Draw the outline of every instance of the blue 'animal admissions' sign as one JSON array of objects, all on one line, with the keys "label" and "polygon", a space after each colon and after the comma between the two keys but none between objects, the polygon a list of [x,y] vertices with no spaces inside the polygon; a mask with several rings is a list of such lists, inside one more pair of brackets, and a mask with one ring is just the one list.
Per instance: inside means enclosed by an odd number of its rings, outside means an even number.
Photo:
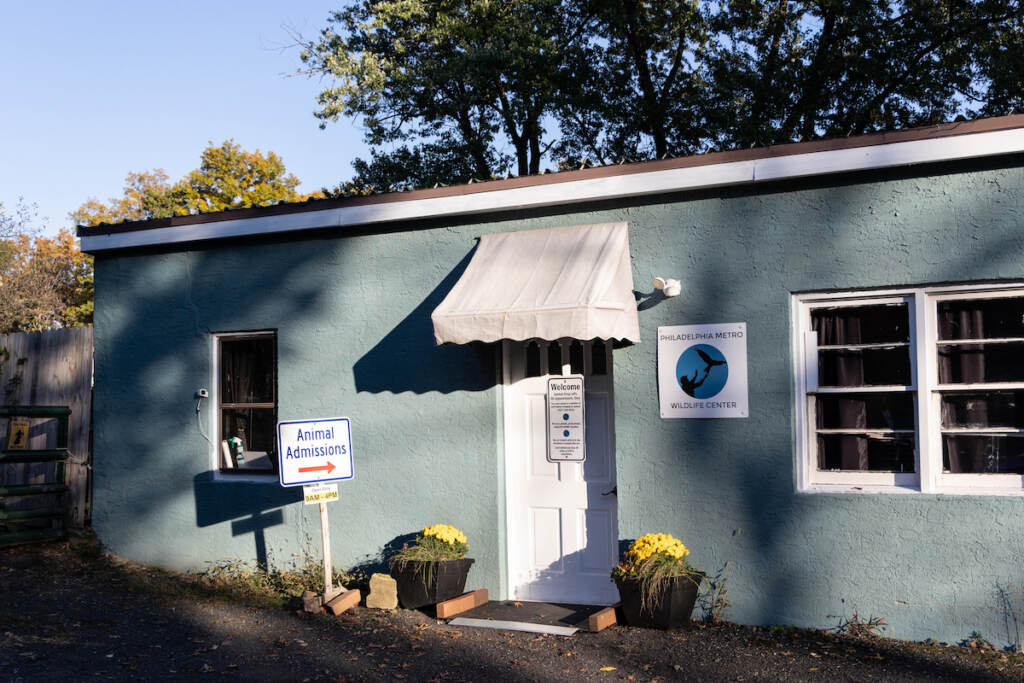
[{"label": "blue 'animal admissions' sign", "polygon": [[354,476],[351,440],[350,420],[346,417],[283,421],[278,423],[278,445],[280,482],[282,486],[314,485],[331,481],[350,479]]}]

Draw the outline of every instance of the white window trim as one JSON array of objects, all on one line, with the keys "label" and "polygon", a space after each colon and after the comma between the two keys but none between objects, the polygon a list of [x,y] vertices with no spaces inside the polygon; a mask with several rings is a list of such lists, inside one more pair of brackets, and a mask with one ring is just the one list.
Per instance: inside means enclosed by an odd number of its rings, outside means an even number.
[{"label": "white window trim", "polygon": [[[278,483],[279,476],[276,472],[258,473],[239,473],[225,474],[220,467],[221,450],[218,438],[220,433],[220,340],[233,337],[243,337],[264,334],[277,336],[277,330],[270,329],[215,333],[211,335],[212,376],[208,409],[210,440],[209,464],[213,474],[213,481],[218,482],[249,483]],[[278,376],[274,381],[280,381]]]},{"label": "white window trim", "polygon": [[[937,380],[937,302],[946,299],[996,298],[1024,295],[1024,281],[999,283],[964,284],[869,290],[858,290],[794,294],[791,301],[792,349],[794,358],[796,469],[798,491],[809,493],[917,493],[963,495],[1024,495],[1024,474],[948,474],[942,472],[942,444],[940,424],[940,391],[945,388]],[[816,336],[810,330],[810,309],[824,305],[858,305],[897,302],[907,301],[911,320],[910,339],[912,385],[905,387],[870,387],[859,391],[907,390],[914,393],[916,425],[915,473],[906,475],[874,472],[821,472],[817,470],[812,440],[816,438],[813,418],[809,413],[808,392],[818,391]],[[985,384],[984,388],[1024,388],[1024,382],[1001,384]],[[961,390],[980,385],[955,385]],[[841,389],[835,393],[847,393]]]}]

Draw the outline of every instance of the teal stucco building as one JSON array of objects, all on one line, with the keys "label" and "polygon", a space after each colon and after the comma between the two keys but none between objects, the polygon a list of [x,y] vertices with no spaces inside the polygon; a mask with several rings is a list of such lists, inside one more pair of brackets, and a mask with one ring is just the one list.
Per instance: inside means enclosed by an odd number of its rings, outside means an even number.
[{"label": "teal stucco building", "polygon": [[[195,569],[229,558],[284,564],[318,545],[319,517],[297,489],[279,485],[276,422],[342,416],[351,419],[354,478],[339,483],[340,501],[329,504],[334,564],[343,567],[375,563],[425,525],[448,522],[466,532],[476,562],[468,582],[495,597],[599,603],[616,599],[607,573],[624,542],[649,532],[671,532],[692,550],[691,561],[713,574],[729,563],[729,621],[828,627],[855,613],[885,618],[890,636],[958,642],[976,630],[1000,646],[1019,641],[1024,604],[1024,115],[897,132],[400,193],[82,228],[83,249],[95,255],[94,527],[105,546],[121,556],[170,568]],[[548,380],[566,374],[585,378],[585,437],[553,447]],[[707,363],[686,366],[682,355],[700,343],[712,348]],[[729,348],[703,335],[735,331]],[[718,418],[686,412],[700,401]]]}]

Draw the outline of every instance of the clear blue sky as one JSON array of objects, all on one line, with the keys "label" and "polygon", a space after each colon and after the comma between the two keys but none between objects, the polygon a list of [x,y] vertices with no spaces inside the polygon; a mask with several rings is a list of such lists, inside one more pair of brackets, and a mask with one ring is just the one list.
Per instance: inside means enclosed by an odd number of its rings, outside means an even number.
[{"label": "clear blue sky", "polygon": [[250,0],[246,2],[179,0],[172,2],[4,0],[0,14],[0,202],[10,209],[20,196],[38,205],[41,225],[49,235],[70,224],[67,214],[91,196],[103,201],[121,194],[126,173],[162,167],[174,181],[199,165],[200,154],[210,141],[217,144],[230,137],[247,150],[275,151],[302,182],[302,192],[333,186],[352,175],[351,160],[366,153],[361,133],[350,121],[340,121],[321,131],[313,114],[321,82],[303,77],[284,77],[300,66],[297,48],[285,48],[290,42],[287,26],[310,38],[325,26],[329,13],[344,3],[321,0]]}]

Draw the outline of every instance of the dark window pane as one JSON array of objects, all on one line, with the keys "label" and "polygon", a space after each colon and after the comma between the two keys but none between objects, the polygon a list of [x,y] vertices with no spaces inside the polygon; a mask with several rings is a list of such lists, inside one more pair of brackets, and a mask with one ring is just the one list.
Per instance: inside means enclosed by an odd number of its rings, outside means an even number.
[{"label": "dark window pane", "polygon": [[942,301],[938,303],[938,335],[941,340],[1017,338],[1024,337],[1024,298],[997,298],[999,299],[976,300]]},{"label": "dark window pane", "polygon": [[592,375],[607,375],[607,351],[604,341],[597,340],[592,343]]},{"label": "dark window pane", "polygon": [[1024,474],[1024,438],[1007,436],[947,434],[943,436],[943,467],[946,472],[957,473],[985,473]]},{"label": "dark window pane", "polygon": [[571,370],[573,374],[584,374],[584,358],[582,341],[574,340],[570,348],[570,354]]},{"label": "dark window pane", "polygon": [[228,441],[235,437],[240,438],[244,461],[237,464],[239,469],[272,471],[277,468],[276,443],[276,409],[268,408],[251,408],[247,409],[223,409],[221,439]]},{"label": "dark window pane", "polygon": [[881,304],[877,305],[825,308],[816,308],[811,311],[812,329],[817,332],[819,346],[832,345],[851,345],[909,341],[909,316],[907,304]]},{"label": "dark window pane", "polygon": [[548,344],[548,374],[555,375],[560,375],[562,363],[561,358],[561,350],[560,345],[556,342],[552,342]]},{"label": "dark window pane", "polygon": [[938,371],[940,383],[970,383],[1024,381],[1024,343],[962,344],[942,345],[938,346]]},{"label": "dark window pane", "polygon": [[537,342],[530,342],[526,347],[526,377],[535,377],[540,376],[540,348]]},{"label": "dark window pane", "polygon": [[827,350],[819,351],[819,386],[846,387],[892,385],[911,385],[911,369],[909,347]]},{"label": "dark window pane", "polygon": [[915,429],[915,422],[913,394],[906,392],[894,393],[825,395],[815,396],[816,412],[816,426],[820,429]]},{"label": "dark window pane", "polygon": [[1024,391],[1000,391],[998,392],[960,392],[943,394],[941,398],[942,406],[942,428],[1000,427],[1013,428],[1024,428]]},{"label": "dark window pane", "polygon": [[275,340],[273,335],[259,338],[238,339],[222,338],[220,342],[221,348],[221,403],[275,403]]},{"label": "dark window pane", "polygon": [[818,466],[820,470],[867,471],[911,473],[915,471],[914,464],[914,434],[880,435],[827,435],[819,434],[817,438],[818,446]]}]

